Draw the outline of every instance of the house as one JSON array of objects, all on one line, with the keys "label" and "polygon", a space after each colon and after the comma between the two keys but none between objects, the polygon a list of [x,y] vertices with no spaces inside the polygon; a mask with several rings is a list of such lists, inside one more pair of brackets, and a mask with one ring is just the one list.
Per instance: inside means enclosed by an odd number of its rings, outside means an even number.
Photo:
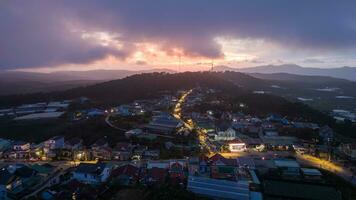
[{"label": "house", "polygon": [[[32,164],[34,165],[30,165],[29,167],[37,172],[37,175],[42,177],[47,178],[51,176],[55,171],[56,169],[57,168],[49,164],[41,164],[43,165],[37,164]],[[60,181],[59,177],[57,176],[53,176],[52,178],[48,179],[48,186],[52,186],[59,183]]]},{"label": "house", "polygon": [[12,149],[9,149],[3,152],[3,156],[4,158],[13,159],[26,159],[30,157],[30,143],[21,141],[15,141],[12,145]]},{"label": "house", "polygon": [[184,167],[182,163],[178,162],[171,162],[169,168],[169,174],[171,181],[171,182],[176,183],[182,183],[186,178],[185,172],[184,171]]},{"label": "house", "polygon": [[216,127],[216,133],[215,140],[220,141],[226,141],[235,139],[236,135],[235,131],[232,127],[231,129],[231,123],[227,121],[222,121],[221,123],[220,121]]},{"label": "house", "polygon": [[146,150],[145,152],[144,150],[142,157],[145,159],[158,159],[160,154],[160,150]]},{"label": "house", "polygon": [[321,180],[322,176],[322,174],[318,169],[308,168],[301,168],[301,171],[304,178],[310,180]]},{"label": "house", "polygon": [[264,144],[269,148],[271,148],[277,150],[288,150],[297,142],[297,138],[296,137],[288,136],[270,136],[268,137],[263,137],[261,138],[263,143]]},{"label": "house", "polygon": [[132,115],[131,108],[131,106],[129,105],[120,105],[117,109],[117,114],[118,114],[122,116],[128,116]]},{"label": "house", "polygon": [[326,125],[322,127],[319,130],[319,135],[323,140],[324,142],[328,142],[332,141],[334,137],[334,133],[332,129],[328,126]]},{"label": "house", "polygon": [[[7,192],[7,196],[11,199],[18,199],[19,195],[25,190],[36,185],[41,181],[41,177],[37,176],[37,171],[34,170],[24,165],[19,164],[17,165],[10,165],[1,169],[0,170],[4,173]],[[1,175],[0,179],[2,179]],[[10,173],[11,175],[7,174]],[[11,176],[10,178],[8,177]]]},{"label": "house", "polygon": [[119,142],[121,143],[117,143],[115,147],[113,148],[112,153],[112,159],[116,160],[120,160],[122,161],[126,160],[130,160],[132,156],[132,147],[131,143]]},{"label": "house", "polygon": [[346,144],[342,144],[340,147],[342,152],[346,157],[352,161],[355,161],[356,159],[356,143],[348,143]]},{"label": "house", "polygon": [[234,140],[233,140],[228,143],[230,152],[241,152],[246,151],[246,143],[241,140],[237,139],[236,139]]},{"label": "house", "polygon": [[94,164],[88,163],[80,163],[79,165],[73,173],[73,179],[86,184],[91,184],[96,185],[101,183],[106,182],[110,175],[111,171],[111,167],[104,163],[99,162]]},{"label": "house", "polygon": [[15,141],[13,144],[13,150],[18,151],[26,151],[30,150],[30,143],[22,141]]},{"label": "house", "polygon": [[101,138],[91,145],[91,150],[92,156],[96,159],[110,160],[112,155],[112,149],[110,148],[106,138]]},{"label": "house", "polygon": [[165,183],[166,181],[168,170],[166,168],[162,168],[154,167],[150,169],[148,169],[147,180],[148,184],[159,185],[161,185]]},{"label": "house", "polygon": [[205,156],[203,156],[199,158],[199,173],[203,173],[202,174],[209,172],[207,171],[210,171],[209,164],[209,158]]},{"label": "house", "polygon": [[104,186],[100,185],[89,184],[85,184],[76,180],[77,179],[73,179],[68,182],[64,184],[61,184],[58,189],[55,189],[56,193],[54,200],[55,199],[77,199],[94,200],[98,199],[99,194],[100,194],[105,190]]},{"label": "house", "polygon": [[229,127],[225,130],[221,130],[217,131],[216,137],[215,135],[215,140],[220,141],[227,141],[234,140],[236,137],[236,133],[234,129]]},{"label": "house", "polygon": [[94,159],[107,160],[111,160],[112,156],[112,150],[111,148],[107,146],[108,147],[103,146],[105,147],[99,147],[91,150],[92,154],[92,155]]},{"label": "house", "polygon": [[65,147],[65,141],[63,136],[56,136],[54,137],[53,137],[49,139],[44,142],[44,149],[51,150],[57,149],[61,149]]},{"label": "house", "polygon": [[211,178],[218,179],[223,179],[236,180],[237,172],[238,168],[238,164],[236,159],[228,159],[219,154],[216,154],[213,156],[209,158],[211,164],[210,167],[211,168],[210,171]]},{"label": "house", "polygon": [[104,147],[108,147],[109,145],[106,138],[102,138],[98,140],[90,146],[92,147],[90,148],[94,149],[98,149]]},{"label": "house", "polygon": [[154,116],[150,122],[145,128],[150,131],[156,133],[165,133],[163,134],[171,133],[175,130],[183,125],[182,122],[181,122],[169,114],[167,113],[163,113],[157,116]]},{"label": "house", "polygon": [[199,174],[199,158],[197,157],[190,157],[188,160],[188,174],[191,175],[195,175]]},{"label": "house", "polygon": [[119,184],[122,185],[128,186],[131,185],[135,185],[139,180],[139,168],[131,164],[127,164],[122,166],[121,166],[113,170],[111,174],[114,179],[115,180],[119,181]]},{"label": "house", "polygon": [[276,159],[275,161],[274,159],[274,164],[278,169],[280,172],[282,176],[289,177],[295,177],[300,176],[300,167],[299,163],[295,160],[289,159]]}]

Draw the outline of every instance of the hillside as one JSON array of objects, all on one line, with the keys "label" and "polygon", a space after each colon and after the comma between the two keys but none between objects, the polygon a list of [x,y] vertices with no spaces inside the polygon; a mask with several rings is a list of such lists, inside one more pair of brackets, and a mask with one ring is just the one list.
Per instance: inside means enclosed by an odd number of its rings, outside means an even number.
[{"label": "hillside", "polygon": [[[237,72],[190,72],[174,74],[162,73],[151,73],[129,76],[125,78],[96,84],[93,80],[90,85],[84,82],[78,81],[74,84],[70,85],[73,81],[62,82],[57,87],[56,83],[48,83],[43,85],[54,90],[60,90],[66,87],[70,90],[45,93],[49,90],[41,89],[45,92],[25,95],[13,95],[0,98],[0,106],[13,105],[46,100],[61,99],[69,99],[84,96],[88,97],[96,101],[109,104],[131,101],[138,98],[146,98],[156,95],[157,91],[183,89],[194,87],[197,85],[208,86],[214,88],[229,88],[236,86],[241,89],[253,91],[264,91],[287,99],[294,102],[302,102],[320,110],[329,111],[333,109],[339,109],[356,110],[356,103],[354,100],[356,97],[356,82],[336,78],[317,76],[307,76],[288,74],[284,73],[268,74],[253,73],[249,75]],[[5,89],[11,89],[16,87],[16,82],[13,86],[0,85]],[[82,84],[83,87],[75,87],[75,84]]]},{"label": "hillside", "polygon": [[[162,73],[151,73],[135,75],[120,79],[97,84],[89,86],[76,88],[64,91],[56,92],[16,95],[4,96],[0,97],[0,106],[16,105],[25,103],[36,102],[47,100],[64,99],[71,99],[83,96],[87,97],[95,101],[106,104],[119,104],[119,103],[132,101],[136,99],[155,97],[158,93],[160,91],[170,90],[175,91],[179,89],[186,89],[198,86],[203,86],[220,89],[236,89],[236,86],[230,82],[218,77],[213,73],[205,72],[187,72],[185,73],[174,74]],[[248,75],[238,74],[241,76],[246,76]]]},{"label": "hillside", "polygon": [[78,71],[61,71],[49,73],[24,72],[20,71],[0,71],[0,95],[24,94],[29,93],[43,92],[47,92],[65,90],[78,87],[90,85],[101,82],[112,80],[119,79],[136,74],[158,72],[162,72],[173,73],[174,71],[166,69],[152,69],[150,70],[133,71],[127,70],[100,70]]}]

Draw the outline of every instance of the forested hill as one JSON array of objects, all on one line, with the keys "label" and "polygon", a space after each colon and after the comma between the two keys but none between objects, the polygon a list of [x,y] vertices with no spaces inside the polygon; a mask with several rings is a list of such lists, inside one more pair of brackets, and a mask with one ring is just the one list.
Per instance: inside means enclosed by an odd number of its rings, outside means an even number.
[{"label": "forested hill", "polygon": [[[129,102],[138,99],[153,97],[157,95],[161,91],[169,90],[174,91],[181,89],[186,89],[198,86],[204,86],[212,88],[228,90],[238,90],[235,84],[230,81],[225,80],[224,77],[218,76],[216,75],[220,73],[210,72],[187,72],[183,73],[174,74],[162,73],[151,73],[135,75],[120,79],[97,84],[85,87],[79,87],[65,91],[45,93],[39,93],[19,95],[4,96],[0,96],[0,106],[6,106],[17,105],[25,103],[38,102],[53,100],[67,99],[71,99],[84,96],[101,103],[110,104],[115,104]],[[235,73],[236,76],[240,76],[244,82],[250,79],[254,81],[258,79],[241,73]]]}]

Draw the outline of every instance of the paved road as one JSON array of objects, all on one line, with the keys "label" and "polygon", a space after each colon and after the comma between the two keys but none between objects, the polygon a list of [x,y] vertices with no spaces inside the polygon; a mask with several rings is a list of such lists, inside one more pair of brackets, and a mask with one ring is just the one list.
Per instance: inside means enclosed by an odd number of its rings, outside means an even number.
[{"label": "paved road", "polygon": [[297,154],[296,155],[297,160],[301,163],[326,170],[335,174],[354,185],[356,185],[356,179],[354,176],[353,178],[353,173],[348,169],[342,166],[341,166],[329,161],[319,159],[319,158],[309,155],[303,154],[305,155]]},{"label": "paved road", "polygon": [[125,129],[124,129],[116,126],[110,122],[110,117],[113,115],[109,114],[108,114],[105,119],[105,122],[111,127],[118,130],[126,132],[127,131],[129,130]]}]

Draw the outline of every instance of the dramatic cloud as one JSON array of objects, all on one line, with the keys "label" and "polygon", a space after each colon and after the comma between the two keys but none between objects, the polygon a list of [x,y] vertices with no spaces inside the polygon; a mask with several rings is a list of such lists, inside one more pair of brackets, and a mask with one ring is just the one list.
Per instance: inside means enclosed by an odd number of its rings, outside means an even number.
[{"label": "dramatic cloud", "polygon": [[[112,56],[124,62],[131,62],[138,65],[147,64],[156,57],[161,56],[164,61],[182,56],[186,58],[225,59],[229,62],[245,60],[251,63],[260,60],[266,60],[267,55],[275,57],[270,59],[286,59],[282,53],[277,57],[269,52],[271,47],[285,50],[321,54],[325,52],[335,52],[350,51],[355,52],[356,46],[356,1],[302,0],[296,1],[274,0],[265,1],[225,0],[221,1],[211,0],[96,0],[73,0],[56,1],[34,0],[23,1],[17,0],[2,2],[0,9],[0,68],[7,69],[60,66],[68,64],[88,64]],[[247,48],[228,47],[230,41],[245,41],[236,44]],[[260,46],[259,50],[249,51],[249,46],[261,44],[265,46]],[[230,53],[227,49],[234,49]]]}]

